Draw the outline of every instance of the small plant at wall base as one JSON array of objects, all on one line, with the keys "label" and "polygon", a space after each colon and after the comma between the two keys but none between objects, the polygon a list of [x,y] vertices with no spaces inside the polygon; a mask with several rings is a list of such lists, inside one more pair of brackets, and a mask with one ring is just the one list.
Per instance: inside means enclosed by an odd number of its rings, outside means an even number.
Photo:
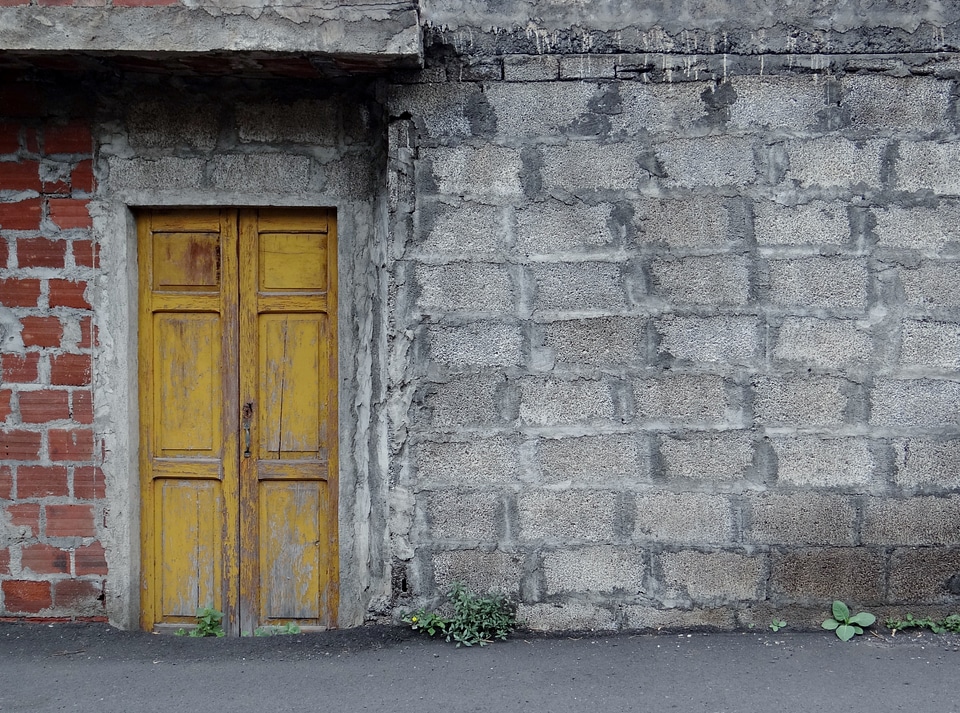
[{"label": "small plant at wall base", "polygon": [[444,636],[448,642],[456,642],[457,646],[485,645],[496,639],[504,640],[516,624],[516,606],[500,595],[483,597],[472,594],[462,583],[454,582],[446,596],[453,607],[453,617],[447,617],[435,612],[427,612],[422,608],[412,613],[406,613],[401,616],[402,621],[410,624],[412,629],[422,631],[431,636],[439,635]]},{"label": "small plant at wall base", "polygon": [[784,620],[774,618],[770,623],[769,628],[775,633],[781,629],[787,627],[787,622]]},{"label": "small plant at wall base", "polygon": [[222,625],[223,613],[211,607],[202,607],[198,608],[196,618],[197,622],[195,628],[188,631],[182,628],[177,631],[175,635],[182,636],[187,636],[196,638],[209,637],[223,637],[225,633]]},{"label": "small plant at wall base", "polygon": [[893,636],[899,631],[911,628],[925,628],[929,629],[936,634],[941,634],[949,632],[956,633],[960,632],[960,614],[952,614],[940,619],[932,619],[929,617],[915,618],[912,614],[908,613],[905,618],[888,617],[885,622],[887,627],[892,630]]},{"label": "small plant at wall base", "polygon": [[847,641],[855,636],[863,633],[863,628],[871,626],[876,620],[875,615],[865,612],[861,612],[855,615],[851,615],[850,610],[844,602],[835,599],[832,606],[832,617],[825,620],[822,624],[823,629],[834,631],[842,641]]}]

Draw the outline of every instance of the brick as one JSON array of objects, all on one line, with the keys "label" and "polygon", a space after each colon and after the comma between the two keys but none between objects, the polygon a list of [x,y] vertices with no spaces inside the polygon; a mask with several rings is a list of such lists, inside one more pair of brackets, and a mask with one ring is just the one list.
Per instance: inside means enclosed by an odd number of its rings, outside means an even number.
[{"label": "brick", "polygon": [[662,356],[667,354],[679,362],[749,366],[756,365],[761,354],[760,329],[756,317],[687,317],[669,316],[657,320],[654,324],[660,336],[659,348]]},{"label": "brick", "polygon": [[0,466],[0,499],[10,500],[13,496],[13,472],[11,466]]},{"label": "brick", "polygon": [[914,191],[929,190],[936,194],[954,196],[960,193],[960,177],[956,175],[955,167],[960,159],[960,147],[950,143],[942,143],[938,141],[919,141],[915,142],[905,141],[899,145],[895,173],[897,180],[896,188],[905,191]]},{"label": "brick", "polygon": [[11,412],[12,411],[11,404],[12,391],[7,389],[0,389],[0,422],[4,422]]},{"label": "brick", "polygon": [[57,608],[75,613],[96,611],[100,611],[104,608],[102,586],[100,582],[71,579],[54,582],[54,600]]},{"label": "brick", "polygon": [[947,322],[904,320],[902,324],[901,335],[900,365],[910,367],[925,367],[953,372],[960,369],[960,352],[955,348],[960,341],[960,325]]},{"label": "brick", "polygon": [[[676,136],[677,132],[695,130],[697,124],[706,118],[705,104],[701,96],[704,90],[704,84],[700,82],[676,82],[657,84],[629,81],[617,83],[622,111],[608,116],[611,126],[611,135],[635,137],[641,146],[647,145],[649,133]],[[613,60],[617,71],[623,66],[624,58],[613,57],[609,59],[598,58],[600,62]]]},{"label": "brick", "polygon": [[84,267],[98,267],[99,263],[98,259],[99,245],[87,240],[79,240],[72,243],[74,262],[77,266]]},{"label": "brick", "polygon": [[548,595],[564,593],[599,593],[632,596],[643,595],[646,570],[643,551],[635,549],[625,549],[608,546],[594,546],[544,553],[542,566]]},{"label": "brick", "polygon": [[917,488],[926,491],[932,490],[953,491],[960,490],[960,470],[955,465],[960,462],[960,440],[938,440],[920,438],[894,441],[894,482],[901,488]]},{"label": "brick", "polygon": [[17,430],[0,431],[0,458],[8,460],[29,461],[36,460],[39,456],[41,444],[41,433]]},{"label": "brick", "polygon": [[735,211],[728,207],[728,200],[721,196],[703,195],[694,200],[656,199],[648,198],[633,203],[634,213],[633,224],[636,228],[635,241],[642,245],[663,246],[674,249],[705,249],[726,250],[736,247],[745,241],[746,224],[737,220]]},{"label": "brick", "polygon": [[19,267],[24,268],[38,267],[63,268],[65,264],[66,242],[57,240],[50,240],[46,238],[25,238],[17,241],[17,258]]},{"label": "brick", "polygon": [[889,583],[889,600],[893,603],[902,602],[907,604],[928,603],[954,604],[957,596],[953,591],[960,576],[960,548],[916,548],[912,547],[895,549],[891,557]]},{"label": "brick", "polygon": [[478,148],[465,146],[449,148],[421,149],[421,158],[431,162],[434,176],[440,194],[482,199],[485,202],[508,202],[521,197],[523,193],[520,180],[521,163],[519,150],[489,145]]},{"label": "brick", "polygon": [[19,191],[34,191],[38,193],[42,190],[40,175],[39,163],[35,161],[22,161],[18,162],[0,162],[0,190]]},{"label": "brick", "polygon": [[9,258],[10,252],[9,245],[6,239],[0,237],[0,270],[7,268],[9,263]]},{"label": "brick", "polygon": [[548,426],[611,422],[617,414],[610,388],[604,381],[544,379],[538,379],[530,377],[521,382],[520,416],[522,423],[535,426]]},{"label": "brick", "polygon": [[690,187],[707,186],[739,186],[750,185],[756,180],[757,171],[754,165],[753,143],[752,139],[728,137],[724,136],[669,141],[657,147],[657,158],[666,175],[662,180],[665,185]]},{"label": "brick", "polygon": [[22,547],[21,555],[21,564],[26,573],[38,575],[49,574],[59,574],[70,573],[70,554],[63,549],[42,543]]},{"label": "brick", "polygon": [[171,5],[178,4],[179,0],[113,0],[113,6],[118,7],[150,7]]},{"label": "brick", "polygon": [[942,307],[960,307],[960,263],[950,263],[924,262],[916,269],[902,269],[898,271],[906,303],[912,307],[926,309]]},{"label": "brick", "polygon": [[822,368],[842,369],[869,364],[873,359],[873,344],[870,332],[854,320],[827,320],[809,317],[789,317],[784,320],[776,334],[773,359],[781,363],[795,363]]},{"label": "brick", "polygon": [[496,492],[467,491],[457,489],[431,492],[427,501],[427,512],[434,538],[443,540],[474,541],[497,541],[502,533],[503,507],[502,496]]},{"label": "brick", "polygon": [[52,461],[88,461],[93,457],[94,449],[94,438],[92,430],[84,429],[64,430],[50,429],[48,436],[49,444],[49,456]]},{"label": "brick", "polygon": [[33,503],[16,503],[7,506],[6,511],[9,518],[9,524],[15,527],[26,528],[30,531],[23,536],[26,537],[33,537],[39,534],[40,510],[39,504]]},{"label": "brick", "polygon": [[518,607],[517,616],[531,631],[613,631],[618,628],[617,620],[612,612],[607,609],[587,603],[574,601],[568,601],[559,605],[551,603],[526,605],[522,604]]},{"label": "brick", "polygon": [[93,414],[92,395],[90,391],[76,390],[72,392],[71,399],[70,417],[76,422],[82,424],[93,424]]},{"label": "brick", "polygon": [[51,198],[48,202],[50,218],[56,225],[62,229],[87,228],[92,227],[92,221],[88,209],[89,200],[83,199]]},{"label": "brick", "polygon": [[508,82],[549,81],[559,79],[559,61],[556,55],[506,55],[503,59],[504,80]]},{"label": "brick", "polygon": [[[248,185],[251,191],[275,191],[296,193],[309,190],[313,163],[311,158],[291,153],[282,154],[213,154],[210,160],[210,178],[213,188],[221,190],[243,190],[243,185]],[[339,189],[345,192],[354,188],[358,193],[366,188],[365,184],[370,174],[368,165],[357,165],[359,158],[357,154],[344,154],[339,158],[324,165],[322,174],[328,191],[335,192]]]},{"label": "brick", "polygon": [[444,443],[423,442],[416,447],[417,478],[420,483],[439,483],[451,485],[472,485],[517,483],[520,472],[520,459],[519,446],[515,441],[500,437],[490,438],[479,438],[466,442],[455,441]]},{"label": "brick", "polygon": [[104,547],[98,542],[93,543],[75,548],[74,552],[75,564],[75,570],[74,574],[78,576],[91,575],[106,575],[108,568],[106,560]]},{"label": "brick", "polygon": [[724,543],[730,541],[733,535],[733,515],[729,500],[726,496],[703,493],[674,493],[663,492],[638,494],[636,498],[633,536],[640,541],[665,542],[692,544]]},{"label": "brick", "polygon": [[518,496],[520,540],[553,540],[567,543],[610,540],[616,535],[620,518],[616,492],[577,489],[564,491],[529,491]]},{"label": "brick", "polygon": [[605,435],[550,439],[541,439],[537,452],[540,481],[546,484],[572,483],[600,487],[609,486],[616,487],[648,477],[647,450],[635,434],[610,434]]},{"label": "brick", "polygon": [[63,334],[63,327],[58,317],[39,317],[27,316],[20,320],[23,327],[21,334],[25,347],[56,347],[60,345]]},{"label": "brick", "polygon": [[868,278],[865,261],[860,259],[848,259],[815,257],[797,259],[769,261],[769,295],[772,303],[806,309],[814,307],[830,310],[853,310],[861,313],[866,307]]},{"label": "brick", "polygon": [[69,6],[73,4],[73,0],[38,0],[37,4],[40,6]]},{"label": "brick", "polygon": [[[160,189],[166,186],[171,190],[200,189],[205,180],[206,160],[200,159],[185,159],[170,157],[143,159],[128,159],[113,157],[108,159],[110,183],[115,186],[122,186],[129,190],[141,189],[145,190]],[[221,171],[225,173],[228,167],[222,164]]]},{"label": "brick", "polygon": [[616,71],[615,58],[608,55],[581,54],[577,55],[559,55],[559,75],[561,79],[614,79]]},{"label": "brick", "polygon": [[621,145],[577,141],[564,146],[546,146],[541,149],[543,160],[542,174],[544,187],[548,190],[557,190],[579,195],[602,191],[615,191],[638,190],[647,179],[648,174],[638,163],[634,152]]},{"label": "brick", "polygon": [[417,307],[425,313],[474,312],[487,312],[500,313],[513,311],[514,302],[513,289],[508,271],[504,265],[460,263],[453,263],[441,266],[419,266],[415,272],[420,288],[420,293],[417,299]]},{"label": "brick", "polygon": [[46,518],[46,537],[90,537],[95,536],[94,518],[93,507],[89,505],[49,505],[45,506]]},{"label": "brick", "polygon": [[39,229],[41,214],[41,199],[39,197],[26,199],[13,203],[0,203],[0,229],[9,230],[26,230],[35,231]]},{"label": "brick", "polygon": [[95,331],[92,325],[92,319],[88,317],[85,317],[79,320],[80,332],[80,338],[77,343],[77,347],[81,349],[88,349],[96,345],[93,336]]},{"label": "brick", "polygon": [[908,126],[910,131],[926,133],[948,130],[948,113],[951,99],[949,88],[942,82],[932,81],[928,78],[917,78],[874,76],[860,76],[849,74],[842,78],[843,92],[842,104],[849,112],[851,125],[857,132],[865,129],[872,131],[899,130]]},{"label": "brick", "polygon": [[801,141],[792,141],[785,143],[790,166],[786,177],[797,181],[802,188],[819,187],[837,187],[853,190],[863,186],[876,189],[880,184],[880,167],[887,143],[877,140],[855,143],[847,138],[830,137]]},{"label": "brick", "polygon": [[651,262],[652,292],[675,305],[725,305],[738,306],[747,304],[751,294],[750,270],[747,260],[741,257],[727,256],[701,256],[669,259],[656,258]]},{"label": "brick", "polygon": [[645,319],[632,317],[595,317],[587,319],[561,320],[550,322],[538,327],[542,337],[542,349],[537,357],[542,363],[570,369],[583,369],[591,367],[640,366],[645,362]]},{"label": "brick", "polygon": [[420,222],[421,238],[417,244],[412,246],[414,254],[421,256],[425,255],[450,254],[473,259],[494,258],[503,253],[504,217],[502,207],[466,202],[453,206],[440,202],[428,202],[420,208]]},{"label": "brick", "polygon": [[71,173],[70,182],[72,190],[88,193],[95,191],[96,183],[93,171],[93,164],[92,160],[86,160],[78,163]]},{"label": "brick", "polygon": [[62,354],[51,358],[51,385],[88,386],[91,382],[91,357],[87,354]]},{"label": "brick", "polygon": [[90,309],[90,303],[84,295],[87,289],[87,282],[74,282],[70,280],[50,280],[50,307],[74,307],[80,309]]},{"label": "brick", "polygon": [[540,311],[606,312],[626,309],[626,295],[623,268],[619,263],[597,262],[536,264],[529,267],[536,284],[536,295],[535,308]]},{"label": "brick", "polygon": [[857,517],[856,509],[847,498],[839,496],[817,495],[810,493],[792,495],[759,495],[747,499],[749,511],[746,515],[744,541],[760,544],[815,545],[855,545],[854,527]]},{"label": "brick", "polygon": [[2,367],[2,378],[5,383],[35,383],[38,378],[39,353],[31,353],[24,356],[9,354],[0,355],[0,367]]},{"label": "brick", "polygon": [[905,429],[953,428],[960,419],[960,384],[945,380],[921,379],[910,379],[898,380],[886,378],[877,378],[871,397],[871,414],[870,421],[872,425]]},{"label": "brick", "polygon": [[781,552],[772,554],[770,585],[772,594],[794,601],[816,602],[837,599],[864,604],[874,604],[882,601],[885,585],[886,563],[883,551],[859,547],[806,549],[798,552]]},{"label": "brick", "polygon": [[438,589],[446,590],[452,582],[463,582],[472,591],[479,593],[498,593],[506,595],[518,595],[523,574],[523,555],[497,551],[487,552],[475,550],[460,550],[449,552],[439,552],[432,556],[434,580]]},{"label": "brick", "polygon": [[936,208],[921,207],[907,208],[892,206],[873,209],[878,246],[882,248],[907,249],[919,250],[929,254],[940,254],[947,246],[960,242],[960,204],[952,200],[941,200]]},{"label": "brick", "polygon": [[754,445],[752,436],[748,433],[713,434],[709,433],[691,433],[680,437],[661,435],[659,453],[663,476],[670,480],[678,479],[707,482],[721,482],[742,479],[753,463]]},{"label": "brick", "polygon": [[730,80],[737,99],[729,108],[731,125],[745,129],[770,129],[796,132],[818,124],[818,113],[824,109],[824,90],[822,76],[806,76],[794,77],[778,75],[774,77],[735,76]]},{"label": "brick", "polygon": [[762,246],[772,245],[844,245],[850,241],[851,231],[845,205],[841,203],[833,203],[822,201],[811,201],[808,205],[786,206],[770,201],[758,201],[755,206],[755,234],[757,243]]},{"label": "brick", "polygon": [[40,294],[40,281],[36,279],[20,279],[12,278],[0,280],[0,303],[7,307],[36,307]]},{"label": "brick", "polygon": [[613,249],[618,238],[617,229],[611,226],[614,206],[610,203],[601,203],[594,206],[578,202],[568,205],[558,201],[549,201],[516,210],[516,233],[513,249],[525,256],[538,255],[564,255],[572,253],[588,254],[605,249]]},{"label": "brick", "polygon": [[658,372],[650,378],[633,379],[633,392],[637,418],[646,421],[681,423],[685,425],[726,423],[732,416],[733,405],[725,380],[718,376],[699,374],[662,374]]},{"label": "brick", "polygon": [[764,558],[747,556],[730,552],[709,552],[683,551],[663,553],[658,558],[668,596],[672,599],[685,596],[695,603],[727,602],[759,599],[764,568]]},{"label": "brick", "polygon": [[757,377],[754,382],[755,399],[754,404],[755,416],[758,423],[766,427],[774,427],[788,425],[799,427],[835,427],[844,423],[847,404],[847,383],[844,379],[822,376],[798,376],[794,377]]},{"label": "brick", "polygon": [[51,583],[46,581],[6,580],[1,583],[5,611],[9,614],[34,614],[52,606]]},{"label": "brick", "polygon": [[101,499],[105,497],[106,493],[106,486],[104,474],[100,468],[95,466],[78,466],[74,468],[73,485],[73,496],[78,499],[88,500],[93,499]]},{"label": "brick", "polygon": [[474,322],[461,326],[431,325],[428,329],[428,338],[430,346],[430,356],[433,361],[462,369],[464,365],[487,366],[515,366],[520,364],[523,339],[519,326],[490,322]]},{"label": "brick", "polygon": [[10,551],[8,548],[0,549],[0,576],[8,576],[11,574],[10,565]]},{"label": "brick", "polygon": [[960,545],[960,497],[915,496],[907,500],[880,500],[872,497],[865,505],[861,536],[864,543],[892,545]]},{"label": "brick", "polygon": [[[276,102],[264,103],[244,103],[236,109],[237,134],[241,142],[284,143],[297,143],[315,146],[333,146],[340,131],[340,113],[337,101],[308,99],[285,103]],[[204,124],[199,123],[197,118],[185,116],[172,116],[170,108],[161,105],[148,107],[153,111],[152,131],[149,138],[156,141],[160,125],[179,121],[182,127],[178,133],[181,143],[211,149],[215,146],[218,134],[217,114],[209,111]],[[436,89],[445,89],[450,85],[439,85]],[[191,136],[181,136],[187,130]],[[423,111],[414,113],[423,116]],[[148,138],[141,135],[140,139]]]},{"label": "brick", "polygon": [[67,496],[69,492],[67,468],[60,466],[51,466],[39,465],[25,466],[18,466],[17,475],[17,498],[35,498]]},{"label": "brick", "polygon": [[857,492],[864,492],[879,484],[880,477],[874,475],[879,465],[869,442],[861,439],[825,439],[814,437],[799,437],[788,439],[772,439],[772,446],[777,458],[777,483],[803,487],[821,487],[840,488]]},{"label": "brick", "polygon": [[44,151],[45,155],[60,154],[93,154],[93,140],[89,125],[76,122],[61,126],[47,126],[44,131]]},{"label": "brick", "polygon": [[69,402],[69,392],[61,390],[44,390],[42,391],[20,391],[19,396],[21,419],[24,423],[44,423],[69,418],[70,413]]},{"label": "brick", "polygon": [[[660,633],[667,631],[686,632],[705,629],[725,631],[735,630],[737,623],[733,612],[729,607],[680,609],[676,608],[662,609],[639,605],[627,605],[622,608],[627,619],[623,627],[628,630],[650,631]],[[763,622],[768,624],[771,617],[764,617]]]},{"label": "brick", "polygon": [[[19,150],[20,144],[20,125],[16,123],[0,122],[0,154],[6,154],[15,153]],[[26,3],[19,0],[14,0],[18,4],[29,4],[29,0]]]},{"label": "brick", "polygon": [[504,377],[490,374],[482,374],[459,377],[447,383],[435,385],[425,399],[426,406],[431,410],[431,422],[434,428],[445,430],[453,430],[467,426],[478,426],[502,424],[513,421],[516,417],[516,409],[510,386]]},{"label": "brick", "polygon": [[[484,88],[483,97],[496,116],[495,133],[507,141],[526,141],[559,138],[565,136],[596,135],[599,126],[597,122],[586,121],[592,100],[603,96],[604,87],[584,82],[552,82],[536,84],[521,84],[508,81],[488,85]],[[556,57],[545,56],[545,60],[554,62],[552,71],[556,72]]]},{"label": "brick", "polygon": [[[412,86],[394,87],[390,90],[388,97],[388,105],[392,114],[398,116],[407,110],[415,118],[417,131],[427,138],[464,138],[473,135],[471,122],[467,115],[467,107],[481,108],[488,105],[481,96],[482,85],[469,83],[447,83],[442,81],[437,83],[425,83]],[[392,145],[399,147],[406,145],[395,136]]]}]

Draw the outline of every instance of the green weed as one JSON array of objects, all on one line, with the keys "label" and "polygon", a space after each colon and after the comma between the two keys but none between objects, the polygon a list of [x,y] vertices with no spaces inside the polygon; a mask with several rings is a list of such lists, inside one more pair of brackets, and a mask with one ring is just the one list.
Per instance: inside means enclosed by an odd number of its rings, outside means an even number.
[{"label": "green weed", "polygon": [[483,597],[472,594],[462,583],[456,582],[451,585],[447,597],[453,609],[453,615],[448,617],[436,612],[427,612],[422,608],[412,613],[406,613],[401,616],[402,621],[409,623],[414,630],[422,631],[431,636],[439,635],[445,637],[447,642],[455,642],[457,646],[485,645],[496,639],[504,640],[516,624],[516,607],[502,596],[496,595]]},{"label": "green weed", "polygon": [[832,617],[825,620],[822,624],[823,629],[834,631],[842,641],[847,641],[855,636],[863,633],[863,627],[869,627],[876,621],[876,617],[872,614],[865,612],[861,612],[855,615],[851,615],[850,610],[844,602],[835,599],[832,606]]},{"label": "green weed", "polygon": [[202,607],[197,610],[196,621],[197,619],[196,627],[188,631],[182,628],[176,632],[176,636],[187,636],[196,638],[209,637],[222,637],[226,635],[222,626],[223,613],[211,607]]}]

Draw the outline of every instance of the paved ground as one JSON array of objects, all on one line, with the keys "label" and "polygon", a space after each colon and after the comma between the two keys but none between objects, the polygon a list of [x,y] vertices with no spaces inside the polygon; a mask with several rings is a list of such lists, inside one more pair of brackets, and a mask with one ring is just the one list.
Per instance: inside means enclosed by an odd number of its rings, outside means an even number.
[{"label": "paved ground", "polygon": [[232,713],[300,711],[458,712],[689,712],[706,713],[790,711],[916,712],[959,711],[960,637],[931,635],[864,636],[845,644],[825,633],[754,632],[731,634],[578,636],[539,638],[516,634],[510,641],[481,648],[457,649],[447,643],[421,639],[405,629],[387,626],[321,634],[243,639],[192,639],[119,631],[103,625],[40,625],[0,624],[0,711],[68,711],[113,712],[228,711]]}]

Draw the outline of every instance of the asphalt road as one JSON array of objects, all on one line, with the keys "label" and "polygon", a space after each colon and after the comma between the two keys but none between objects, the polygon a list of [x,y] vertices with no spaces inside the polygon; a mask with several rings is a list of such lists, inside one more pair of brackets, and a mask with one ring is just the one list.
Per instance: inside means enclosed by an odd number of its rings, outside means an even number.
[{"label": "asphalt road", "polygon": [[537,638],[516,634],[510,640],[482,648],[460,649],[392,627],[265,638],[227,639],[192,639],[119,631],[103,625],[42,625],[0,624],[0,712],[75,711],[133,713],[182,711],[279,712],[287,711],[472,712],[689,712],[706,713],[792,711],[913,712],[960,711],[957,672],[960,665],[960,637],[926,634],[865,635],[845,644],[825,633],[752,632],[731,634],[576,636]]}]

